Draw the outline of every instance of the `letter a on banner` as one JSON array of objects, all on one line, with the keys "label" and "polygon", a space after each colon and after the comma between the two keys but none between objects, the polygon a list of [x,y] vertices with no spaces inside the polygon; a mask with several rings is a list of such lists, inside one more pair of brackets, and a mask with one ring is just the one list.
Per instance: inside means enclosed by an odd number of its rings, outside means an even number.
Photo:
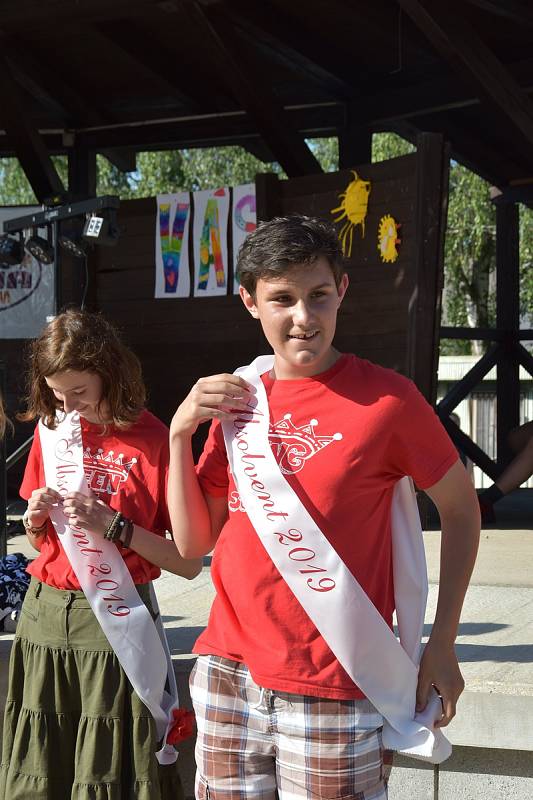
[{"label": "letter a on banner", "polygon": [[214,190],[208,190],[194,193],[194,220],[193,233],[195,268],[194,296],[204,296],[223,295],[227,294],[228,276],[228,261],[227,240],[229,209],[229,190],[225,188]]},{"label": "letter a on banner", "polygon": [[155,283],[155,298],[161,298],[188,297],[190,293],[190,282],[188,248],[189,236],[190,208],[190,193],[163,194],[157,197],[157,213],[155,239],[156,278]]}]

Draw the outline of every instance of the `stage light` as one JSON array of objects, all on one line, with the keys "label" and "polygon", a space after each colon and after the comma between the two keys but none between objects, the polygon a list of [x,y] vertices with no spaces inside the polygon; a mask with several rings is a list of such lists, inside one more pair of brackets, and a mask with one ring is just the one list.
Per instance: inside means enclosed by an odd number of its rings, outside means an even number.
[{"label": "stage light", "polygon": [[0,237],[0,267],[7,268],[20,264],[22,262],[24,255],[24,250],[22,242],[17,237],[16,239],[6,235]]},{"label": "stage light", "polygon": [[83,237],[85,241],[104,246],[112,246],[116,245],[120,234],[117,222],[115,209],[103,209],[97,213],[94,213],[87,217],[83,232]]},{"label": "stage light", "polygon": [[25,246],[26,250],[40,263],[48,265],[53,263],[54,259],[54,249],[47,239],[38,235],[33,235],[26,241]]},{"label": "stage light", "polygon": [[77,258],[86,258],[86,248],[82,237],[83,227],[83,221],[79,218],[75,218],[61,223],[58,239],[58,242],[61,247],[72,255]]}]

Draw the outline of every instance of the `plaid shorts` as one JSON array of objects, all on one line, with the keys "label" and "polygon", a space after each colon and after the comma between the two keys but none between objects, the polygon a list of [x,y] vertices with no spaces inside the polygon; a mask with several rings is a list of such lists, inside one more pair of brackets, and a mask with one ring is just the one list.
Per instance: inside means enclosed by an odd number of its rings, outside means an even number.
[{"label": "plaid shorts", "polygon": [[196,782],[196,797],[200,800],[297,800],[303,798],[342,798],[346,800],[386,800],[388,769],[385,764],[381,737],[382,717],[368,700],[334,700],[273,691],[257,686],[245,665],[216,656],[199,656],[191,674],[191,695],[196,714],[198,731],[196,750],[197,773]]}]

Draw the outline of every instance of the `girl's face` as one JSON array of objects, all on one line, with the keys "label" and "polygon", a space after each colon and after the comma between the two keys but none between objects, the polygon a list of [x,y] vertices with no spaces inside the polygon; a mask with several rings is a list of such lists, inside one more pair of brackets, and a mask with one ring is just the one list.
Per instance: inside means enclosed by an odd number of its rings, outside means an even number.
[{"label": "girl's face", "polygon": [[67,370],[63,372],[59,372],[45,378],[46,383],[53,393],[56,399],[58,407],[68,413],[76,411],[90,423],[103,423],[107,422],[108,408],[106,401],[100,402],[102,398],[102,379],[98,374],[87,371],[80,372]]}]

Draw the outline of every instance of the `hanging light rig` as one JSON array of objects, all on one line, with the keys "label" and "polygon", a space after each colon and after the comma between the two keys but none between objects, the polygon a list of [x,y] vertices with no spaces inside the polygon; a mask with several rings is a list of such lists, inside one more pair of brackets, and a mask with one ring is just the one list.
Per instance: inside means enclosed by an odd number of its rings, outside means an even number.
[{"label": "hanging light rig", "polygon": [[8,269],[20,263],[22,260],[24,252],[24,247],[23,242],[20,236],[16,238],[12,236],[2,236],[0,239],[0,268]]},{"label": "hanging light rig", "polygon": [[[117,222],[117,210],[120,204],[119,197],[108,195],[79,202],[56,205],[57,199],[53,198],[43,210],[26,216],[4,221],[4,236],[0,236],[0,268],[8,268],[21,262],[25,249],[41,263],[47,265],[54,264],[55,278],[55,313],[57,314],[62,307],[60,249],[79,259],[86,259],[88,246],[92,244],[106,246],[116,245],[120,234]],[[47,239],[36,232],[39,228],[47,228]],[[29,237],[24,243],[24,231],[32,231]],[[84,298],[87,290],[85,285]]]},{"label": "hanging light rig", "polygon": [[[54,249],[51,241],[39,235],[34,231],[30,237],[25,241],[25,249],[38,261],[43,264],[48,265],[52,264],[54,260]],[[49,229],[49,235],[51,232]]]}]

